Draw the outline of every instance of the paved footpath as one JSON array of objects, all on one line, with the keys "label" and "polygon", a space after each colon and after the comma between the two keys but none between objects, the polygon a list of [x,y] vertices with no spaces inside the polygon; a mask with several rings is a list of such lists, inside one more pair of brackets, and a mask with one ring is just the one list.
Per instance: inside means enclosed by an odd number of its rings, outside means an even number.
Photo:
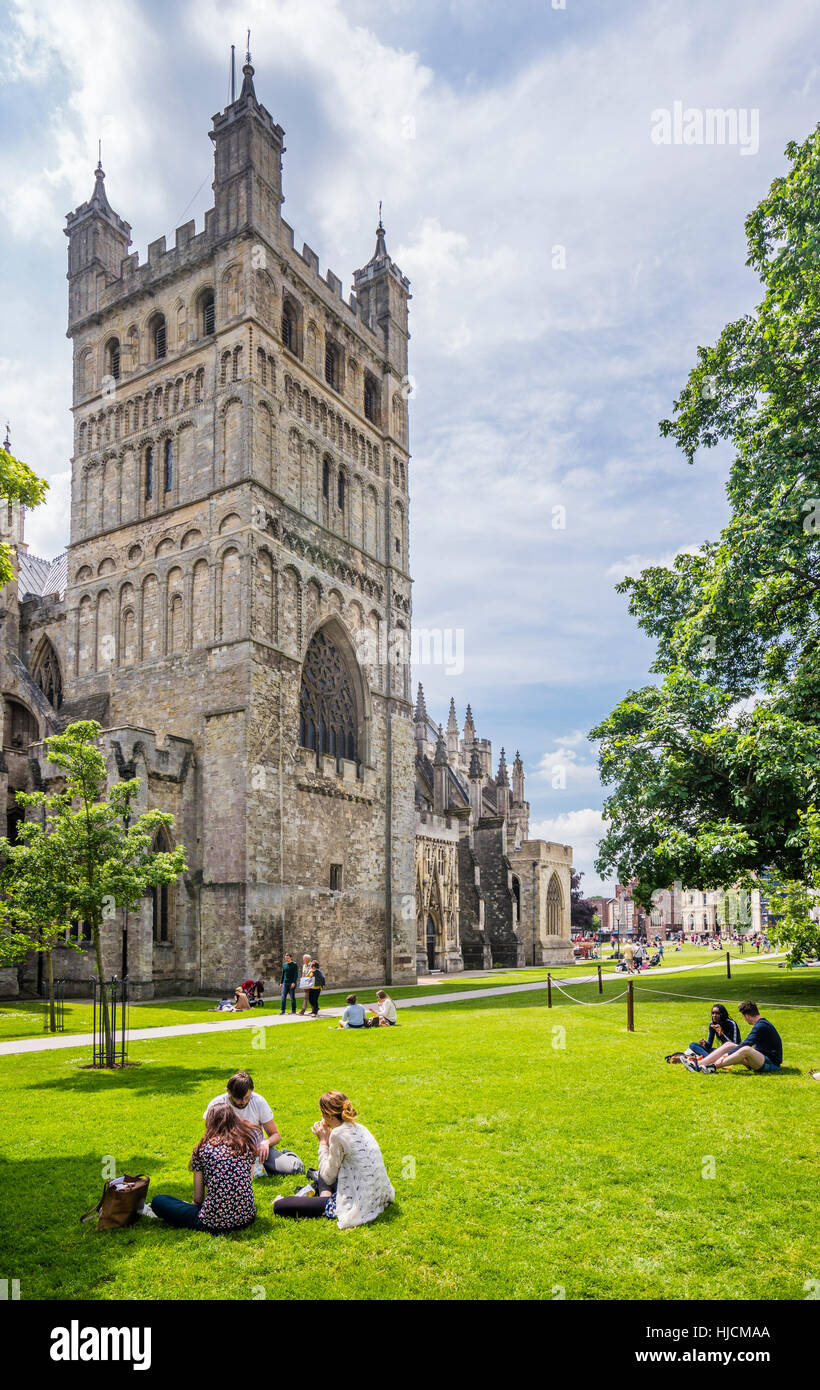
[{"label": "paved footpath", "polygon": [[[312,1019],[290,1014],[259,1014],[253,1011],[240,1017],[224,1014],[219,1021],[128,1030],[129,1042],[146,1041],[171,1037],[214,1034],[268,1026],[308,1026]],[[449,1003],[536,991],[546,994],[546,979],[536,982],[407,998],[398,1000],[399,1009]],[[40,1052],[93,1045],[93,1034],[77,1034],[4,1041],[0,1042],[0,1055]],[[658,967],[630,978],[644,979],[705,969],[725,964],[725,956],[696,965]],[[590,975],[562,978],[560,982],[563,986],[597,982],[597,972]],[[769,960],[786,953],[780,952],[766,956],[732,959],[732,967],[763,959]],[[322,1009],[320,1019],[339,1017],[343,1011],[343,1006]],[[626,976],[609,972],[603,976],[605,980],[623,981]]]}]

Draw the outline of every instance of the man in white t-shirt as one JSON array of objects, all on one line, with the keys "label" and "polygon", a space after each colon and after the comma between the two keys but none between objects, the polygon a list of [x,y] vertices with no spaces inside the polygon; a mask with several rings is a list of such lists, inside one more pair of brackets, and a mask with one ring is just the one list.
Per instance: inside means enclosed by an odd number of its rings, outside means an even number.
[{"label": "man in white t-shirt", "polygon": [[273,1147],[281,1142],[281,1136],[268,1103],[263,1097],[255,1092],[252,1079],[248,1071],[238,1071],[228,1081],[226,1091],[208,1103],[203,1119],[212,1106],[220,1102],[228,1102],[253,1129],[260,1161],[268,1174],[291,1174],[305,1172],[304,1165],[296,1155]]}]

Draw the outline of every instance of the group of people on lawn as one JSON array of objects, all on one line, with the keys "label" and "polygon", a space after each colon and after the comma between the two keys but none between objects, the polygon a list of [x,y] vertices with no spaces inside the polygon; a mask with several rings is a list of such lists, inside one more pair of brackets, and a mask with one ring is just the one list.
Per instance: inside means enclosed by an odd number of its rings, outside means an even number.
[{"label": "group of people on lawn", "polygon": [[[211,1101],[204,1112],[205,1133],[193,1150],[190,1165],[193,1175],[193,1203],[165,1194],[155,1194],[147,1211],[174,1226],[220,1234],[251,1226],[257,1215],[252,1181],[255,1171],[271,1174],[304,1173],[306,1168],[297,1155],[278,1147],[282,1138],[266,1099],[255,1092],[252,1077],[242,1069],[229,1078],[226,1091]],[[327,1090],[319,1099],[320,1118],[311,1127],[318,1140],[317,1168],[307,1170],[308,1183],[292,1195],[273,1198],[273,1215],[285,1217],[323,1217],[335,1219],[340,1230],[366,1224],[376,1219],[395,1197],[378,1143],[368,1129],[358,1121],[356,1110],[345,1093]]]},{"label": "group of people on lawn", "polygon": [[[291,954],[287,954],[283,963],[280,981],[281,990],[280,1015],[285,1015],[288,999],[291,1004],[291,1014],[319,1018],[319,1003],[321,992],[327,984],[318,960],[305,953],[300,967]],[[339,1027],[360,1027],[393,1026],[397,1021],[395,1004],[384,990],[378,990],[376,1006],[360,1006],[355,995],[349,995]],[[216,1005],[217,1011],[241,1012],[264,1003],[264,982],[248,979],[235,989],[233,999],[225,998]],[[302,1008],[297,1010],[296,989],[302,994]],[[366,1019],[367,1012],[375,1016],[371,1019]]]},{"label": "group of people on lawn", "polygon": [[688,1070],[698,1073],[713,1073],[739,1063],[755,1072],[778,1072],[782,1064],[783,1052],[782,1039],[772,1023],[761,1016],[757,1004],[749,999],[738,1006],[738,1011],[751,1030],[743,1041],[738,1023],[730,1018],[726,1007],[721,1004],[713,1004],[707,1037],[691,1043],[685,1051],[668,1054],[666,1061],[683,1064]]}]

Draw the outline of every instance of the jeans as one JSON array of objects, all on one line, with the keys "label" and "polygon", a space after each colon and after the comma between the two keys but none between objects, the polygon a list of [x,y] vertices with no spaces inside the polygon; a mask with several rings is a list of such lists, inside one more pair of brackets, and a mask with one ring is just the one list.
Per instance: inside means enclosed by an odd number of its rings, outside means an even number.
[{"label": "jeans", "polygon": [[296,1013],[295,983],[283,983],[281,990],[281,1000],[280,1013],[284,1014],[286,1011],[286,1004],[288,996],[291,998],[291,1013]]},{"label": "jeans", "polygon": [[709,1050],[704,1046],[698,1042],[691,1042],[689,1045],[689,1050],[699,1057],[705,1057],[709,1055]]},{"label": "jeans", "polygon": [[291,1175],[305,1172],[304,1163],[294,1154],[284,1153],[272,1147],[270,1147],[267,1159],[262,1160],[264,1168],[269,1175]]},{"label": "jeans", "polygon": [[314,1015],[318,1014],[319,1008],[320,989],[311,989],[308,993],[308,997],[311,1011]]},{"label": "jeans", "polygon": [[[273,1214],[293,1218],[300,1217],[319,1217],[324,1216],[328,1198],[312,1195],[286,1197],[276,1200],[273,1209]],[[318,1178],[313,1180],[314,1193],[326,1189],[332,1192],[336,1191],[337,1183],[325,1184]]]},{"label": "jeans", "polygon": [[200,1218],[200,1205],[183,1201],[170,1195],[158,1194],[151,1199],[151,1208],[157,1215],[173,1226],[204,1231],[210,1229],[203,1224]]}]

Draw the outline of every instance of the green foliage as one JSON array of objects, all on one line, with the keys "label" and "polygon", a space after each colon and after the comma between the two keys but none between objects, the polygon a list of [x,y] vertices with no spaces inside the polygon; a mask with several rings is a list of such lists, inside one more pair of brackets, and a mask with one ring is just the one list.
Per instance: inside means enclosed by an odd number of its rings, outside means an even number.
[{"label": "green foliage", "polygon": [[0,855],[3,859],[0,886],[4,899],[0,927],[0,959],[17,959],[29,949],[51,949],[72,924],[84,922],[93,939],[99,981],[103,981],[101,934],[104,920],[113,916],[117,909],[134,908],[151,886],[172,882],[188,867],[182,846],[167,852],[153,852],[152,843],[158,827],[173,825],[171,814],[152,809],[130,824],[131,808],[139,790],[139,779],[120,781],[107,790],[106,762],[97,744],[101,727],[93,721],[80,721],[47,740],[47,759],[62,772],[63,789],[56,792],[17,793],[18,804],[39,815],[20,824],[18,844],[0,838]]},{"label": "green foliage", "polygon": [[820,127],[801,145],[788,145],[791,167],[747,220],[748,264],[759,273],[765,295],[755,311],[728,325],[713,348],[698,348],[698,361],[660,433],[676,440],[690,464],[700,449],[727,443],[733,455],[727,488],[731,515],[718,540],[676,558],[671,568],[653,567],[619,585],[638,624],[658,643],[653,669],[661,678],[659,685],[632,692],[589,735],[600,740],[601,777],[612,789],[603,811],[611,826],[601,845],[597,869],[665,888],[675,880],[719,888],[768,865],[787,880],[806,880],[808,869],[798,831],[801,812],[817,797],[820,736],[820,431]]},{"label": "green foliage", "polygon": [[[4,448],[0,446],[0,497],[9,501],[18,501],[30,508],[38,506],[44,499],[49,486],[48,482],[39,478],[26,464],[19,460]],[[4,586],[12,578],[13,572],[10,548],[5,544],[0,544],[0,587]]]},{"label": "green foliage", "polygon": [[793,838],[802,847],[804,862],[807,867],[807,882],[792,880],[773,884],[768,888],[769,908],[775,919],[767,934],[779,947],[788,949],[788,965],[797,965],[820,954],[820,924],[811,916],[820,903],[820,811],[813,805],[800,814],[800,828]]}]

